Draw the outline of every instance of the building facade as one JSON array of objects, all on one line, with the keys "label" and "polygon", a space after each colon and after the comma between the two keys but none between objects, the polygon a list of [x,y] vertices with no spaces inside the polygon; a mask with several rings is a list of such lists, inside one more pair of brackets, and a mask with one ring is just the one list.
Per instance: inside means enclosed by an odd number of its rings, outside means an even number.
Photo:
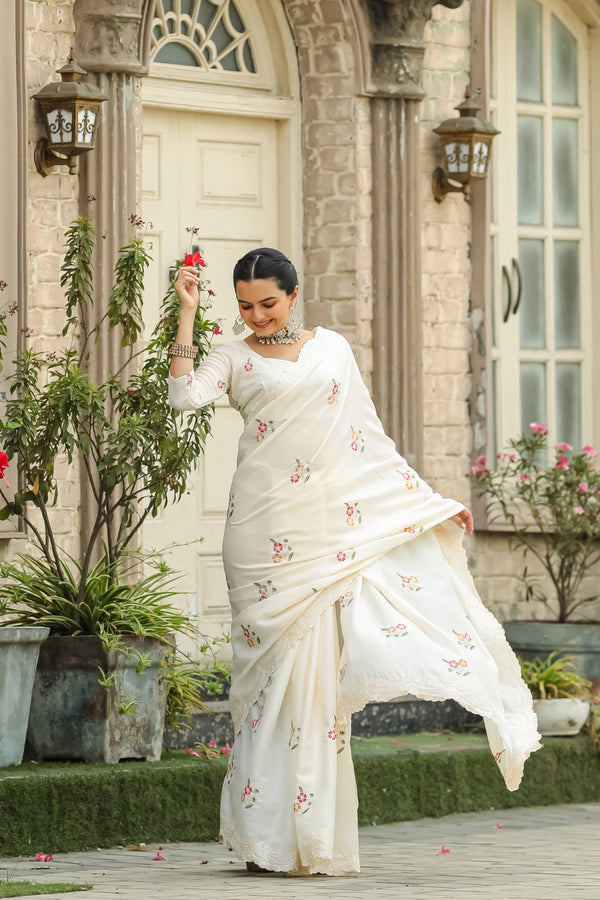
[{"label": "building facade", "polygon": [[[227,336],[236,308],[230,281],[231,264],[251,246],[278,245],[299,264],[305,325],[333,327],[350,340],[385,427],[407,459],[438,491],[472,505],[469,466],[480,453],[494,454],[530,420],[548,422],[552,440],[600,444],[600,261],[594,246],[600,232],[600,166],[592,151],[600,132],[600,0],[233,0],[15,0],[0,41],[6,74],[0,90],[5,128],[0,136],[2,219],[0,277],[7,285],[1,297],[20,306],[10,321],[10,345],[55,349],[65,322],[59,275],[65,228],[76,214],[92,215],[100,239],[94,263],[98,310],[112,285],[115,253],[129,239],[131,213],[143,217],[153,262],[147,282],[147,325],[151,329],[173,260],[187,249],[186,227],[196,227],[217,300],[214,311]],[[215,434],[182,503],[144,531],[147,545],[181,544],[173,562],[186,571],[188,607],[211,630],[228,621],[219,547],[239,424],[226,404],[216,410]],[[45,179],[36,171],[32,157],[43,126],[32,95],[56,76],[71,51],[105,95],[96,150],[82,157],[77,175],[57,167]],[[501,130],[493,145],[491,178],[474,188],[469,203],[459,193],[435,203],[431,177],[441,158],[434,127],[451,116],[470,84],[486,116]],[[526,617],[518,577],[523,565],[478,509],[477,534],[466,546],[481,593],[500,617]],[[65,549],[75,554],[87,507],[76,468],[64,462],[58,477],[68,483],[55,514]],[[119,352],[107,339],[97,347],[91,374],[101,375]],[[23,535],[3,522],[2,552],[9,555],[22,547]]]}]

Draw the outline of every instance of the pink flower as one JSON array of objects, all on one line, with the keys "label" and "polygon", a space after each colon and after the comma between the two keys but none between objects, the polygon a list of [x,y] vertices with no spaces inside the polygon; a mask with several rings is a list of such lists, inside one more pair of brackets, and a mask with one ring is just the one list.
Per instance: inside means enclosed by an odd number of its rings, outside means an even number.
[{"label": "pink flower", "polygon": [[274,542],[273,545],[273,552],[276,553],[281,553],[283,550],[283,544],[279,542]]},{"label": "pink flower", "polygon": [[486,456],[487,455],[483,454],[479,456],[478,456],[476,460],[477,465],[482,465],[484,466],[486,462]]},{"label": "pink flower", "polygon": [[450,660],[449,663],[450,667],[455,668],[457,668],[459,664],[460,663],[456,660]]},{"label": "pink flower", "polygon": [[332,394],[336,395],[339,391],[339,385],[335,383],[332,389]]},{"label": "pink flower", "polygon": [[476,475],[482,474],[486,471],[485,467],[483,467],[480,465],[474,465],[470,467],[470,473]]},{"label": "pink flower", "polygon": [[250,632],[248,627],[246,626],[242,626],[242,629],[244,636],[248,638],[250,636]]},{"label": "pink flower", "polygon": [[518,481],[523,482],[530,481],[530,475],[525,473],[521,473],[518,477]]},{"label": "pink flower", "polygon": [[592,445],[587,445],[582,448],[582,452],[587,455],[591,457],[596,457],[599,455],[598,453]]},{"label": "pink flower", "polygon": [[569,443],[565,442],[559,442],[554,445],[554,449],[557,451],[561,451],[565,452],[570,451],[573,449],[571,445]]},{"label": "pink flower", "polygon": [[561,469],[564,471],[569,471],[569,462],[567,458],[563,456],[560,456],[558,461],[555,466],[555,469]]},{"label": "pink flower", "polygon": [[353,441],[351,444],[351,449],[355,451],[358,450],[358,445],[356,441]]},{"label": "pink flower", "polygon": [[215,325],[215,327],[213,328],[213,332],[215,335],[219,335],[224,333],[219,325]]},{"label": "pink flower", "polygon": [[333,729],[328,732],[328,738],[332,740],[336,740],[337,738],[337,733],[335,729]]},{"label": "pink flower", "polygon": [[581,494],[586,493],[588,489],[586,485],[580,482],[577,488],[577,492]]},{"label": "pink flower", "polygon": [[217,386],[219,390],[222,390],[224,387],[225,386],[223,381],[221,380],[220,379],[217,383]]},{"label": "pink flower", "polygon": [[213,739],[209,741],[207,745],[210,748],[215,748],[217,747],[217,743],[216,739]]},{"label": "pink flower", "polygon": [[340,561],[345,561],[346,559],[346,554],[342,551],[341,551],[337,553],[337,560]]},{"label": "pink flower", "polygon": [[297,483],[300,479],[300,477],[298,473],[295,473],[290,476],[290,481],[293,483]]},{"label": "pink flower", "polygon": [[253,365],[251,361],[249,359],[244,366],[245,370],[249,372],[252,371],[253,367]]},{"label": "pink flower", "polygon": [[445,854],[449,854],[451,851],[447,848],[444,846],[442,846],[440,853]]},{"label": "pink flower", "polygon": [[244,791],[245,795],[250,795],[252,792],[253,789],[249,784],[245,786]]},{"label": "pink flower", "polygon": [[47,862],[52,861],[53,857],[52,858],[52,854],[46,854],[41,852],[37,852],[35,855],[36,860],[39,862]]},{"label": "pink flower", "polygon": [[354,507],[352,506],[347,506],[346,514],[349,516],[355,515],[354,514]]},{"label": "pink flower", "polygon": [[299,793],[297,797],[297,800],[301,803],[306,802],[307,798],[307,797],[306,793]]},{"label": "pink flower", "polygon": [[158,852],[157,852],[155,856],[151,858],[154,860],[152,861],[165,861],[165,857]]},{"label": "pink flower", "polygon": [[258,426],[258,428],[259,432],[263,432],[263,433],[267,431],[267,423],[261,422],[260,422]]},{"label": "pink flower", "polygon": [[575,514],[580,515],[585,515],[585,512],[584,508],[580,506],[575,506],[574,509]]},{"label": "pink flower", "polygon": [[533,421],[530,425],[531,430],[536,434],[542,435],[546,435],[548,432],[548,428],[544,425]]},{"label": "pink flower", "polygon": [[228,742],[227,744],[222,747],[220,751],[221,755],[230,755],[231,752],[233,748],[231,744]]},{"label": "pink flower", "polygon": [[191,755],[198,757],[201,755],[197,752],[193,750],[192,750],[188,747],[186,747],[186,751],[185,749],[186,754]]}]

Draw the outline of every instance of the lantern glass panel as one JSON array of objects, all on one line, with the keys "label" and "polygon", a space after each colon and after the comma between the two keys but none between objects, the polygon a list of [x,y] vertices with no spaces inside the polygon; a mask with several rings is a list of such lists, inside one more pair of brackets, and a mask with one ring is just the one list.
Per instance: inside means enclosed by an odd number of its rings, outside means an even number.
[{"label": "lantern glass panel", "polygon": [[447,164],[447,171],[449,175],[460,173],[468,173],[469,169],[469,155],[470,147],[468,143],[461,143],[453,141],[445,145],[445,152]]},{"label": "lantern glass panel", "polygon": [[484,176],[486,172],[489,148],[487,142],[483,141],[476,141],[473,148],[472,170],[472,174],[476,176]]},{"label": "lantern glass panel", "polygon": [[78,111],[77,124],[77,139],[79,143],[87,144],[91,144],[94,134],[96,118],[96,112],[89,108],[83,108]]},{"label": "lantern glass panel", "polygon": [[47,129],[50,136],[51,143],[58,144],[71,142],[73,138],[73,115],[71,110],[62,107],[58,107],[47,112]]}]

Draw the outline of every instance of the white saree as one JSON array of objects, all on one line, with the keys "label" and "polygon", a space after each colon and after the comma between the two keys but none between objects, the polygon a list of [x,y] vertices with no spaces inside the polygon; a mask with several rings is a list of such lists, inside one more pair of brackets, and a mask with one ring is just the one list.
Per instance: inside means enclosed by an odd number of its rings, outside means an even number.
[{"label": "white saree", "polygon": [[490,748],[510,791],[518,788],[527,756],[540,746],[530,693],[521,679],[519,666],[498,622],[481,603],[467,569],[461,529],[449,520],[463,506],[434,492],[406,463],[384,432],[346,340],[334,332],[319,327],[294,362],[262,357],[241,340],[214,350],[193,374],[170,380],[170,399],[175,407],[188,410],[209,403],[226,391],[245,421],[228,508],[223,553],[232,610],[233,649],[231,707],[236,736],[222,793],[221,828],[224,841],[239,857],[265,868],[297,874],[322,873],[335,875],[359,870],[356,789],[350,751],[350,715],[371,700],[381,701],[409,693],[428,700],[453,699],[485,719]]}]

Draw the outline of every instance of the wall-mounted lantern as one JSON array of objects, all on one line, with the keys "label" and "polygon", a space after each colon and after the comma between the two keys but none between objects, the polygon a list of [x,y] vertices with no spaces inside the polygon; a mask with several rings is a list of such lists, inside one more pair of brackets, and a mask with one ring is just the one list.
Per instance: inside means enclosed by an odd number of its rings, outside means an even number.
[{"label": "wall-mounted lantern", "polygon": [[440,138],[444,161],[444,167],[437,167],[433,174],[432,187],[435,200],[440,204],[448,192],[463,192],[466,198],[470,193],[470,185],[472,181],[485,178],[487,174],[490,148],[495,135],[500,133],[491,123],[476,116],[480,108],[473,100],[467,87],[464,100],[455,109],[459,110],[459,116],[446,120],[433,130]]},{"label": "wall-mounted lantern", "polygon": [[[51,168],[55,166],[68,166],[71,174],[77,173],[77,156],[94,148],[100,105],[107,99],[98,87],[78,80],[88,73],[74,61],[71,54],[66,65],[57,71],[61,76],[62,81],[49,83],[33,96],[40,104],[47,136],[39,140],[36,146],[34,156],[37,171],[44,176],[48,175]],[[64,154],[59,157],[56,153]]]}]

